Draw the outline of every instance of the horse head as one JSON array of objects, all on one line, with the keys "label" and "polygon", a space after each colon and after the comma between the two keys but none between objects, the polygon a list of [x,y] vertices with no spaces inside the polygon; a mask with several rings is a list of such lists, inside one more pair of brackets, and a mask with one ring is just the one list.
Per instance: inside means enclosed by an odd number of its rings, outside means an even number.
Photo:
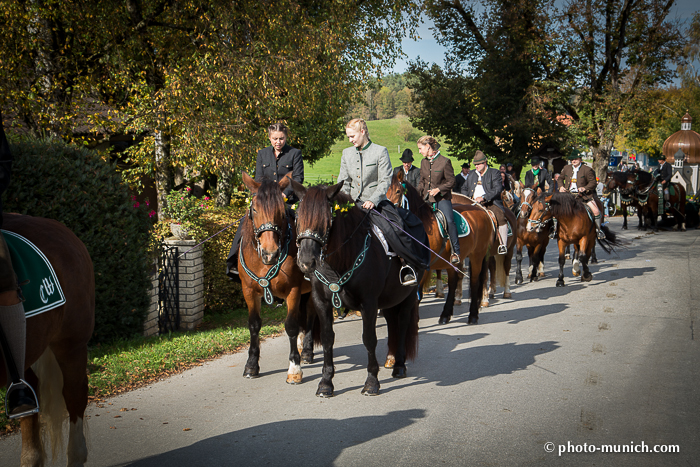
[{"label": "horse head", "polygon": [[532,203],[534,200],[540,193],[539,188],[537,192],[532,188],[529,187],[522,190],[521,197],[520,210],[519,217],[525,218],[529,217],[530,211],[532,207]]},{"label": "horse head", "polygon": [[404,207],[405,201],[406,191],[406,183],[405,176],[402,169],[392,176],[391,181],[386,196],[389,201],[396,206],[400,206]]},{"label": "horse head", "polygon": [[543,226],[550,222],[553,217],[553,214],[551,210],[551,202],[553,195],[549,195],[545,196],[539,196],[531,202],[531,210],[528,218],[527,229],[528,233],[533,231],[540,232]]},{"label": "horse head", "polygon": [[282,240],[288,224],[285,212],[284,197],[281,190],[288,186],[290,178],[287,176],[278,183],[268,180],[257,182],[244,172],[242,178],[245,185],[250,191],[252,195],[248,216],[251,222],[257,245],[257,251],[262,262],[267,265],[274,264],[279,257],[282,250]]},{"label": "horse head", "polygon": [[297,244],[298,248],[297,263],[301,271],[305,274],[310,274],[322,263],[331,229],[333,220],[333,204],[345,181],[329,187],[321,186],[315,186],[307,189],[300,184],[292,180],[292,186],[296,195],[300,198],[299,206],[297,210]]}]

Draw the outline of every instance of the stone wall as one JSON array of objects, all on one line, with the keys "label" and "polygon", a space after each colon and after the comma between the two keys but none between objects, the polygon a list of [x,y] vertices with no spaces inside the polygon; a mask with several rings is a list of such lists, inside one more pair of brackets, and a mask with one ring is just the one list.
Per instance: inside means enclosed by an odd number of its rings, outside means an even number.
[{"label": "stone wall", "polygon": [[[178,246],[179,302],[180,324],[180,330],[192,330],[196,328],[203,318],[204,302],[204,281],[203,246],[194,247],[198,243],[194,240],[187,240],[169,239],[164,242],[169,247]],[[152,276],[151,302],[147,317],[144,324],[144,335],[148,336],[158,333],[159,300],[158,295],[158,270]]]}]

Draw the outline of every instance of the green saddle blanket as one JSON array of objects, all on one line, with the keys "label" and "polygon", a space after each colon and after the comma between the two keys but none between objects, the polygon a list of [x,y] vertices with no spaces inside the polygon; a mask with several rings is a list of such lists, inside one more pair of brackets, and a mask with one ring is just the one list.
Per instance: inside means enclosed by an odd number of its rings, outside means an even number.
[{"label": "green saddle blanket", "polygon": [[[453,210],[453,216],[454,222],[457,228],[458,236],[459,238],[468,236],[470,232],[470,227],[468,223],[464,217],[457,211]],[[444,218],[439,214],[443,214],[439,211],[436,211],[436,214],[439,213],[437,218],[440,231],[442,237],[447,239],[448,235],[446,225],[444,225]]]},{"label": "green saddle blanket", "polygon": [[65,297],[59,283],[54,270],[48,260],[40,250],[27,239],[13,232],[1,230],[9,250],[12,263],[25,299],[24,306],[27,319],[65,304]]}]

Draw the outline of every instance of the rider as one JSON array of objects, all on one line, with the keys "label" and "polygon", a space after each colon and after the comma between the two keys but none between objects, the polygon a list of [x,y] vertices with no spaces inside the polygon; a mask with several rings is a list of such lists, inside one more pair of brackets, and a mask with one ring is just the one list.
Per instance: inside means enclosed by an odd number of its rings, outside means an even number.
[{"label": "rider", "polygon": [[[257,152],[255,180],[259,182],[264,178],[278,182],[291,171],[293,180],[303,184],[304,177],[304,166],[301,151],[287,144],[288,128],[282,123],[276,123],[268,126],[268,135],[271,145]],[[240,281],[238,269],[238,255],[241,239],[243,222],[240,222],[233,241],[227,261],[226,274],[235,281]],[[287,204],[295,204],[298,200],[290,184],[283,192]]]},{"label": "rider", "polygon": [[[16,276],[10,258],[8,249],[3,236],[0,233],[0,294],[9,295],[14,303],[9,306],[0,306],[0,340],[6,342],[10,355],[3,352],[8,378],[8,390],[6,396],[6,409],[10,418],[17,418],[34,414],[38,409],[38,403],[32,389],[24,380],[24,370],[26,346],[26,322],[25,313]],[[10,182],[11,173],[12,157],[2,124],[2,117],[0,113],[0,195],[6,190]],[[2,205],[0,197],[0,229],[2,226]]]},{"label": "rider", "polygon": [[[362,119],[356,118],[349,121],[346,126],[346,134],[352,146],[343,150],[338,178],[339,182],[344,181],[342,191],[349,195],[365,209],[371,210],[373,217],[372,222],[379,227],[392,250],[402,259],[402,268],[400,273],[402,285],[410,286],[417,284],[418,274],[428,267],[430,253],[404,231],[407,229],[418,235],[423,243],[427,243],[427,237],[420,221],[407,210],[395,208],[393,204],[387,200],[386,195],[392,178],[392,168],[387,148],[371,142],[366,122]],[[385,220],[382,216],[390,218],[391,222]]]},{"label": "rider", "polygon": [[500,244],[498,248],[498,254],[507,254],[507,235],[508,229],[501,198],[501,194],[503,187],[499,170],[488,167],[487,157],[481,150],[477,150],[473,159],[475,170],[471,171],[462,189],[462,194],[474,199],[478,203],[482,204],[495,215],[498,226],[498,235],[500,240]]},{"label": "rider", "polygon": [[438,210],[442,212],[446,220],[452,249],[452,253],[450,257],[450,262],[457,265],[460,261],[460,248],[457,228],[454,222],[451,198],[452,194],[451,190],[455,182],[455,176],[450,160],[439,152],[439,144],[433,137],[425,135],[416,142],[420,153],[424,158],[421,162],[421,167],[420,171],[421,177],[418,189],[420,195],[431,203],[435,203]]},{"label": "rider", "polygon": [[579,196],[587,205],[590,209],[594,217],[598,239],[605,239],[605,234],[601,231],[602,216],[598,208],[597,202],[598,200],[596,192],[596,176],[593,170],[589,167],[582,163],[582,156],[580,150],[574,149],[568,158],[571,164],[562,168],[559,191],[564,193],[568,191]]},{"label": "rider", "polygon": [[532,168],[526,172],[524,183],[526,187],[535,189],[539,188],[542,192],[546,192],[547,194],[551,194],[554,186],[551,175],[546,168],[541,167],[541,161],[539,157],[535,156],[531,161]]},{"label": "rider", "polygon": [[666,209],[670,208],[670,200],[669,187],[671,182],[672,174],[672,169],[670,165],[666,161],[666,156],[663,154],[659,154],[657,158],[659,163],[659,167],[654,170],[653,175],[656,178],[660,179],[661,185],[663,188],[663,195]]},{"label": "rider", "polygon": [[413,164],[414,159],[413,156],[413,152],[408,148],[404,150],[400,159],[403,165],[396,167],[393,171],[394,175],[400,171],[404,171],[404,180],[411,184],[413,187],[417,187],[420,179],[420,169]]}]

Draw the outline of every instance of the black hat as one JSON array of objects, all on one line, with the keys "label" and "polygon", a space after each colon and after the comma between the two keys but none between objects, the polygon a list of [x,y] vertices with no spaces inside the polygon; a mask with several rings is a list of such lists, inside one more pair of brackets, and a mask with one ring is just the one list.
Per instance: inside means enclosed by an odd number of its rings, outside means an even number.
[{"label": "black hat", "polygon": [[411,150],[407,148],[403,152],[401,157],[400,158],[401,161],[405,163],[408,162],[412,162],[414,161],[413,154]]},{"label": "black hat", "polygon": [[539,165],[541,161],[539,157],[535,156],[531,159],[531,165]]},{"label": "black hat", "polygon": [[513,167],[513,164],[509,162],[506,164],[506,167]]},{"label": "black hat", "polygon": [[465,162],[460,166],[463,168],[470,168],[470,166],[469,162]]},{"label": "black hat", "polygon": [[660,154],[655,158],[658,160],[664,160],[664,161],[666,160],[666,156],[662,153]]}]

